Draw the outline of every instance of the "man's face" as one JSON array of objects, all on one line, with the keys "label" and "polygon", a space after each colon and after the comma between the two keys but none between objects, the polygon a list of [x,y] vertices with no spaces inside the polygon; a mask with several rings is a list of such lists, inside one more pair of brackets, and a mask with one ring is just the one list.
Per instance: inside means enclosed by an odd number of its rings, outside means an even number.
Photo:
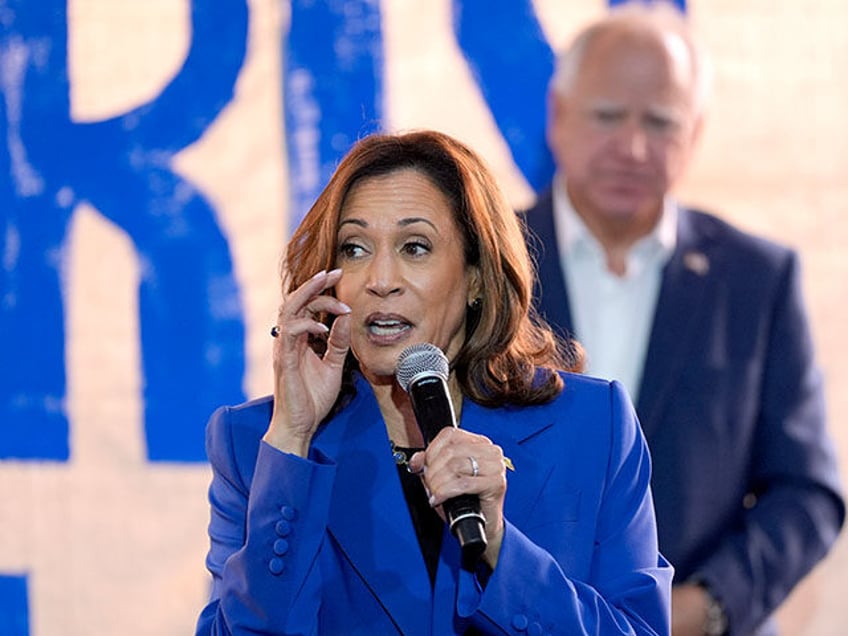
[{"label": "man's face", "polygon": [[683,172],[691,154],[700,126],[694,95],[695,87],[687,47],[677,36],[660,37],[654,34],[623,34],[610,32],[598,36],[587,50],[570,92],[565,96],[558,94],[553,97],[549,141],[565,178],[567,190],[576,210],[591,224],[652,227],[661,211],[663,198]]}]

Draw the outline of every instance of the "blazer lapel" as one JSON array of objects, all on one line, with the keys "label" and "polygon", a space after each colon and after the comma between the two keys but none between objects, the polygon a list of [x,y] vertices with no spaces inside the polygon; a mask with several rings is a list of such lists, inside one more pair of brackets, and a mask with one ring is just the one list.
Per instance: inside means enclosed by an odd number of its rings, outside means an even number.
[{"label": "blazer lapel", "polygon": [[422,615],[421,608],[429,608],[431,603],[431,585],[390,450],[390,444],[379,408],[370,388],[364,380],[357,378],[357,396],[324,428],[314,447],[337,461],[337,473],[329,514],[329,531],[352,566],[382,605],[400,631],[405,634],[430,634],[430,615]]},{"label": "blazer lapel", "polygon": [[678,223],[678,236],[676,248],[664,270],[649,342],[639,394],[637,409],[643,429],[649,436],[657,424],[663,407],[685,360],[692,339],[698,337],[694,328],[699,314],[703,309],[704,296],[713,274],[709,242],[695,233],[691,212],[681,207]]},{"label": "blazer lapel", "polygon": [[524,411],[519,418],[510,409],[495,409],[487,408],[467,400],[462,407],[461,428],[489,437],[492,441],[501,446],[505,456],[511,460],[515,470],[507,470],[507,491],[504,514],[515,525],[522,526],[535,505],[538,494],[547,480],[553,466],[550,462],[542,463],[534,452],[527,448],[526,442],[553,424],[546,410],[542,416],[537,416],[534,411]]}]

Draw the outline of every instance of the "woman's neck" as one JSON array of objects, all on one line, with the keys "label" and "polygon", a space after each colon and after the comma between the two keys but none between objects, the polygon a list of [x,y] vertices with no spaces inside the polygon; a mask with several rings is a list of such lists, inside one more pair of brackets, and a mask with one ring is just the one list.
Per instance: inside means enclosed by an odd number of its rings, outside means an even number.
[{"label": "woman's neck", "polygon": [[[393,382],[385,384],[371,384],[386,426],[389,438],[398,446],[410,448],[425,447],[424,439],[415,417],[409,394],[401,388],[397,382]],[[455,414],[458,422],[460,416],[462,403],[461,392],[452,375],[449,384],[449,390]]]}]

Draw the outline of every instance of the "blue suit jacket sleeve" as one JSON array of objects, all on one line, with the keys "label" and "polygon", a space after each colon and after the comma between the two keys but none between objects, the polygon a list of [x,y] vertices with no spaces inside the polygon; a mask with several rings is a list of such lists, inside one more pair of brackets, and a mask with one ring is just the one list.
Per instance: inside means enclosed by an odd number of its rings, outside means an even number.
[{"label": "blue suit jacket sleeve", "polygon": [[[333,464],[310,461],[280,452],[264,443],[260,444],[252,477],[241,474],[236,458],[233,424],[224,420],[231,416],[231,409],[221,409],[213,415],[208,428],[207,447],[214,473],[209,495],[212,510],[209,531],[211,545],[207,558],[207,567],[213,577],[212,600],[199,617],[197,633],[218,635],[266,633],[270,625],[281,634],[315,634],[323,584],[316,559],[326,532],[327,512],[335,471]],[[290,550],[289,541],[294,532],[298,537],[297,550]]]}]

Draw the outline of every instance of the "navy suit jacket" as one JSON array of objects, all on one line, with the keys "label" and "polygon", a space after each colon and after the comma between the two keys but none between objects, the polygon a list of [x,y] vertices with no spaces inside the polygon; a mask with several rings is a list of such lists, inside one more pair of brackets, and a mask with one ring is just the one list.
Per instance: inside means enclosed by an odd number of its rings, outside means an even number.
[{"label": "navy suit jacket", "polygon": [[357,375],[355,398],[315,433],[307,459],[283,453],[260,441],[271,419],[271,398],[217,411],[208,425],[207,448],[212,467],[209,569],[213,576],[212,599],[199,618],[197,634],[374,634],[439,635],[473,633],[525,635],[529,633],[668,634],[672,570],[657,550],[655,518],[651,501],[649,455],[631,404],[621,385],[566,374],[564,392],[549,405],[488,409],[466,400],[461,413],[461,428],[489,436],[512,460],[516,471],[508,471],[505,507],[506,528],[498,563],[482,591],[475,575],[461,568],[458,542],[445,530],[434,586],[430,580],[412,524],[384,424],[370,385]]},{"label": "navy suit jacket", "polygon": [[[676,248],[664,269],[636,408],[651,451],[654,469],[652,480],[661,551],[675,566],[675,583],[696,577],[706,582],[726,606],[733,634],[773,633],[767,618],[793,587],[828,552],[844,520],[845,510],[839,487],[835,449],[826,431],[822,380],[814,364],[813,345],[801,295],[799,265],[795,252],[742,232],[709,214],[680,208]],[[538,261],[537,305],[543,317],[563,334],[573,335],[568,295],[555,235],[552,196],[548,190],[524,216],[529,230],[528,241]]]}]

